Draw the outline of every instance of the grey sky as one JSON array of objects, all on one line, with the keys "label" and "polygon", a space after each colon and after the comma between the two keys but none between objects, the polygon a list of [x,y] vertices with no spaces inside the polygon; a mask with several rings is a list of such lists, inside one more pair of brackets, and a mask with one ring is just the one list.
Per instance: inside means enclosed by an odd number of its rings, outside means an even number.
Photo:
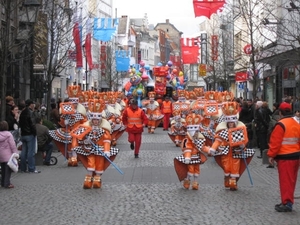
[{"label": "grey sky", "polygon": [[146,12],[148,16],[149,24],[164,23],[169,18],[170,23],[174,25],[178,30],[183,32],[183,37],[191,37],[195,34],[199,33],[198,25],[204,20],[204,17],[199,17],[195,18],[193,9],[193,5],[192,0],[154,0],[150,1],[136,0],[113,0],[114,4],[114,9],[118,8],[117,9],[117,16],[119,17],[123,15],[126,15],[132,18],[143,18]]}]

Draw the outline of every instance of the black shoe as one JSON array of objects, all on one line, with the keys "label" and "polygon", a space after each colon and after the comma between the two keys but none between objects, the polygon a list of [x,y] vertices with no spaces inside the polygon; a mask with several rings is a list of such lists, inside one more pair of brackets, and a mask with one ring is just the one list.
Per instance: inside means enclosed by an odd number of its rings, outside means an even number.
[{"label": "black shoe", "polygon": [[135,154],[135,158],[139,158],[139,155],[137,154]]},{"label": "black shoe", "polygon": [[269,165],[265,168],[274,168],[274,166],[273,165]]},{"label": "black shoe", "polygon": [[257,158],[262,158],[262,156],[257,156]]},{"label": "black shoe", "polygon": [[44,165],[50,166],[50,162],[43,162],[43,166]]},{"label": "black shoe", "polygon": [[285,205],[281,203],[282,204],[279,204],[275,205],[275,210],[278,212],[291,212],[292,210],[292,204],[285,204]]},{"label": "black shoe", "polygon": [[134,143],[133,141],[130,145],[131,150],[134,150]]}]

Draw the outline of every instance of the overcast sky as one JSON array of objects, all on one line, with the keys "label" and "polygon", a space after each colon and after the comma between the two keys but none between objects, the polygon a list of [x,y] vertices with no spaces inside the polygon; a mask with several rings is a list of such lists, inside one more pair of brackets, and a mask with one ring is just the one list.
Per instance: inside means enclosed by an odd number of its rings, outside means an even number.
[{"label": "overcast sky", "polygon": [[204,17],[199,17],[195,18],[193,9],[193,5],[192,0],[113,0],[114,4],[113,8],[116,9],[117,7],[117,16],[120,17],[123,15],[127,15],[131,18],[143,18],[146,12],[148,16],[149,24],[154,24],[154,26],[158,23],[164,23],[169,18],[170,23],[174,25],[178,30],[183,32],[183,37],[192,37],[196,34],[199,33],[199,29],[198,25],[204,20]]}]

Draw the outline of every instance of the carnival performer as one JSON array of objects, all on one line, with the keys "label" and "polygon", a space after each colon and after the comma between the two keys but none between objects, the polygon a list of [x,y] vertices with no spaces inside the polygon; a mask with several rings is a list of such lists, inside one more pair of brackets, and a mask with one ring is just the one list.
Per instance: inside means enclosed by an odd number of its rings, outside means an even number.
[{"label": "carnival performer", "polygon": [[238,121],[238,115],[239,105],[235,102],[224,102],[222,107],[222,111],[226,122],[222,122],[217,126],[216,131],[215,139],[211,147],[205,147],[204,151],[214,156],[217,163],[223,169],[224,173],[224,184],[225,188],[230,188],[230,190],[234,191],[238,189],[237,182],[240,177],[244,171],[246,167],[250,162],[255,152],[254,149],[246,149],[245,147],[248,141],[247,133],[245,125],[242,122]]},{"label": "carnival performer", "polygon": [[59,124],[62,127],[55,130],[50,130],[49,133],[61,153],[63,153],[68,160],[68,166],[72,166],[74,167],[78,166],[78,162],[76,152],[72,151],[71,148],[72,137],[70,135],[70,131],[78,125],[87,121],[86,113],[86,109],[83,105],[79,103],[79,96],[82,95],[81,88],[78,84],[73,86],[69,86],[67,90],[69,98],[68,97],[68,102],[61,103],[59,111],[61,115]]},{"label": "carnival performer", "polygon": [[171,125],[170,130],[168,133],[168,134],[170,138],[176,146],[177,147],[179,147],[180,146],[183,139],[185,138],[186,134],[186,123],[185,119],[181,117],[181,115],[180,110],[176,109],[174,109],[173,112],[173,117],[171,121]]},{"label": "carnival performer", "polygon": [[170,97],[168,96],[166,96],[164,102],[163,100],[161,110],[164,116],[163,121],[163,130],[166,131],[168,130],[170,124],[170,120],[172,113],[172,102],[170,101]]},{"label": "carnival performer", "polygon": [[[174,166],[178,176],[179,180],[182,181],[183,179],[183,186],[185,189],[189,189],[191,184],[193,190],[198,190],[199,186],[197,179],[200,174],[200,164],[203,164],[207,160],[206,156],[202,153],[202,149],[205,143],[205,139],[203,135],[199,132],[199,125],[201,121],[201,116],[194,113],[189,114],[186,119],[187,127],[187,137],[183,141],[181,147],[183,153],[179,156],[174,159]],[[191,183],[192,180],[192,185]]]},{"label": "carnival performer", "polygon": [[84,123],[79,125],[72,130],[71,135],[73,137],[72,142],[72,150],[76,152],[83,164],[86,168],[88,172],[85,177],[83,187],[84,189],[97,188],[101,188],[102,184],[101,176],[110,164],[106,157],[113,161],[118,153],[119,149],[111,147],[111,127],[109,123],[106,119],[102,118],[102,111],[104,110],[105,104],[103,100],[95,99],[90,99],[88,103],[88,107],[90,112],[90,120]]},{"label": "carnival performer", "polygon": [[161,112],[159,104],[156,100],[155,102],[155,92],[149,92],[148,94],[149,100],[144,102],[144,105],[146,109],[146,115],[148,119],[148,133],[149,133],[153,134],[155,130],[161,122],[164,116]]},{"label": "carnival performer", "polygon": [[141,109],[137,106],[137,102],[135,99],[131,99],[129,105],[124,111],[123,115],[122,116],[122,120],[124,125],[127,126],[126,130],[128,133],[128,142],[130,142],[130,147],[133,151],[134,149],[134,154],[135,158],[139,158],[139,153],[142,139],[142,135],[143,129],[148,123],[148,119],[143,110]]},{"label": "carnival performer", "polygon": [[118,93],[114,92],[110,92],[109,97],[108,95],[109,102],[109,106],[111,106],[114,110],[114,117],[111,136],[112,138],[111,146],[116,146],[118,140],[124,132],[125,131],[125,127],[122,122],[121,107],[116,101],[117,96],[115,95]]}]

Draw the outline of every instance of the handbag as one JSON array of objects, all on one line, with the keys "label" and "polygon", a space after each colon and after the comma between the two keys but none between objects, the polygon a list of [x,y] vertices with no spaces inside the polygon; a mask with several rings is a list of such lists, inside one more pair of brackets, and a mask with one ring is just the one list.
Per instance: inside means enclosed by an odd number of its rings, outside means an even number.
[{"label": "handbag", "polygon": [[17,153],[13,153],[10,158],[8,162],[7,161],[7,165],[11,168],[13,172],[18,172],[18,168],[19,166],[18,161],[19,155]]}]

